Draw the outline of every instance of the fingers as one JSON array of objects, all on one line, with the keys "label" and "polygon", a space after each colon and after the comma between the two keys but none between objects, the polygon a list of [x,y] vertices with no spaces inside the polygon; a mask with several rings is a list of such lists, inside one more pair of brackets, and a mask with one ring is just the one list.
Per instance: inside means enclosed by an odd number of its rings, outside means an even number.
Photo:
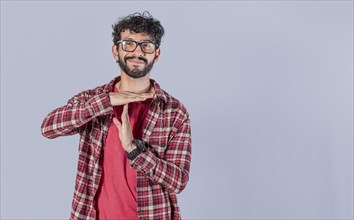
[{"label": "fingers", "polygon": [[127,126],[129,122],[130,123],[129,119],[128,110],[128,104],[125,104],[123,108],[123,111],[121,115],[121,121],[123,122],[121,122],[115,117],[113,118],[113,122],[117,127],[120,131],[121,130],[123,125]]},{"label": "fingers", "polygon": [[146,99],[153,98],[154,94],[152,93],[144,93],[146,94],[142,94],[144,95]]},{"label": "fingers", "polygon": [[128,111],[128,104],[125,104],[123,107],[123,111],[121,115],[121,118],[122,124],[128,128],[130,128],[130,121]]},{"label": "fingers", "polygon": [[109,93],[110,103],[111,101],[112,106],[124,105],[129,103],[132,102],[145,101],[146,99],[153,98],[154,95],[151,93],[147,93],[137,94],[130,92],[122,92],[118,93]]},{"label": "fingers", "polygon": [[122,125],[116,117],[114,117],[113,120],[114,124],[116,125],[119,130],[121,130]]},{"label": "fingers", "polygon": [[125,92],[125,93],[128,97],[141,100],[145,100],[149,98],[153,98],[153,94],[151,93],[146,93],[138,94],[129,92]]},{"label": "fingers", "polygon": [[129,118],[128,111],[128,104],[125,104],[123,107],[122,118],[123,120],[123,117],[128,118]]}]

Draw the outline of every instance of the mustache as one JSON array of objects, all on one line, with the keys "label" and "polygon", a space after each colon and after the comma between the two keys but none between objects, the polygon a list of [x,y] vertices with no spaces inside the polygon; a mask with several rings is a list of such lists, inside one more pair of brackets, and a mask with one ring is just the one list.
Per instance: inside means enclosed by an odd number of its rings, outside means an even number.
[{"label": "mustache", "polygon": [[132,56],[128,56],[124,58],[125,63],[128,59],[137,59],[141,60],[147,64],[147,59],[146,59],[143,57]]}]

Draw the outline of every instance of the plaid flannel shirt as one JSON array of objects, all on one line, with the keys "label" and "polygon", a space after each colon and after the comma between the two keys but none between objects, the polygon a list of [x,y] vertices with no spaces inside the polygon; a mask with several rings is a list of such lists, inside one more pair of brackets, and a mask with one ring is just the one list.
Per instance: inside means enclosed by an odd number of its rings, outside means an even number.
[{"label": "plaid flannel shirt", "polygon": [[[178,206],[176,194],[181,192],[188,183],[191,158],[191,133],[189,116],[183,104],[161,89],[155,81],[151,80],[155,90],[155,95],[146,116],[142,138],[148,144],[148,151],[142,153],[131,162],[131,167],[137,170],[137,210],[139,219],[181,219],[180,210]],[[109,83],[91,90],[83,91],[71,98],[65,106],[55,109],[46,116],[41,127],[43,136],[49,138],[80,133],[78,167],[70,219],[96,219],[96,213],[94,206],[94,199],[101,178],[102,168],[99,162],[104,150],[105,140],[113,114],[113,109],[108,94],[113,91],[115,83],[120,80],[119,76]]]}]

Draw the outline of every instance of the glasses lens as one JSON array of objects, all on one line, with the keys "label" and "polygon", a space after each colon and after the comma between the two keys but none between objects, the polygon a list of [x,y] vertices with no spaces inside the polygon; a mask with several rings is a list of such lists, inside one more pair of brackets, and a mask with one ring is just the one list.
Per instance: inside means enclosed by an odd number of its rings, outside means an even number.
[{"label": "glasses lens", "polygon": [[155,50],[155,44],[150,42],[143,42],[141,45],[142,52],[143,51],[146,53],[153,53]]},{"label": "glasses lens", "polygon": [[138,43],[134,41],[130,40],[124,40],[120,43],[122,44],[122,49],[127,52],[132,52],[136,49],[138,44],[140,44],[141,48],[142,51],[146,53],[153,53],[155,51],[156,47],[154,43],[150,42],[144,42]]},{"label": "glasses lens", "polygon": [[131,52],[135,50],[137,46],[137,43],[133,41],[127,40],[123,40],[122,43],[122,49],[128,52]]}]

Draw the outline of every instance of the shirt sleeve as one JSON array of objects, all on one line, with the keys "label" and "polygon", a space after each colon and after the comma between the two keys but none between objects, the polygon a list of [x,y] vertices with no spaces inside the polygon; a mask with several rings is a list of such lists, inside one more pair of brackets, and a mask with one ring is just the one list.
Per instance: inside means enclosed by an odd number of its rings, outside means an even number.
[{"label": "shirt sleeve", "polygon": [[94,118],[103,115],[109,114],[113,114],[113,108],[110,102],[108,94],[104,92],[96,93],[91,90],[87,90],[76,95],[68,100],[67,104],[54,110],[47,115],[42,123],[41,128],[42,135],[50,139],[58,137],[58,136],[71,135],[75,134],[79,132],[78,128],[85,124]]},{"label": "shirt sleeve", "polygon": [[164,159],[160,158],[150,151],[149,150],[138,155],[131,163],[132,167],[148,176],[152,180],[157,182],[166,188],[170,191],[176,193],[180,193],[185,187],[189,179],[189,174],[191,158],[191,136],[190,121],[188,117],[181,125],[178,129],[175,136],[171,140],[168,144]]}]

